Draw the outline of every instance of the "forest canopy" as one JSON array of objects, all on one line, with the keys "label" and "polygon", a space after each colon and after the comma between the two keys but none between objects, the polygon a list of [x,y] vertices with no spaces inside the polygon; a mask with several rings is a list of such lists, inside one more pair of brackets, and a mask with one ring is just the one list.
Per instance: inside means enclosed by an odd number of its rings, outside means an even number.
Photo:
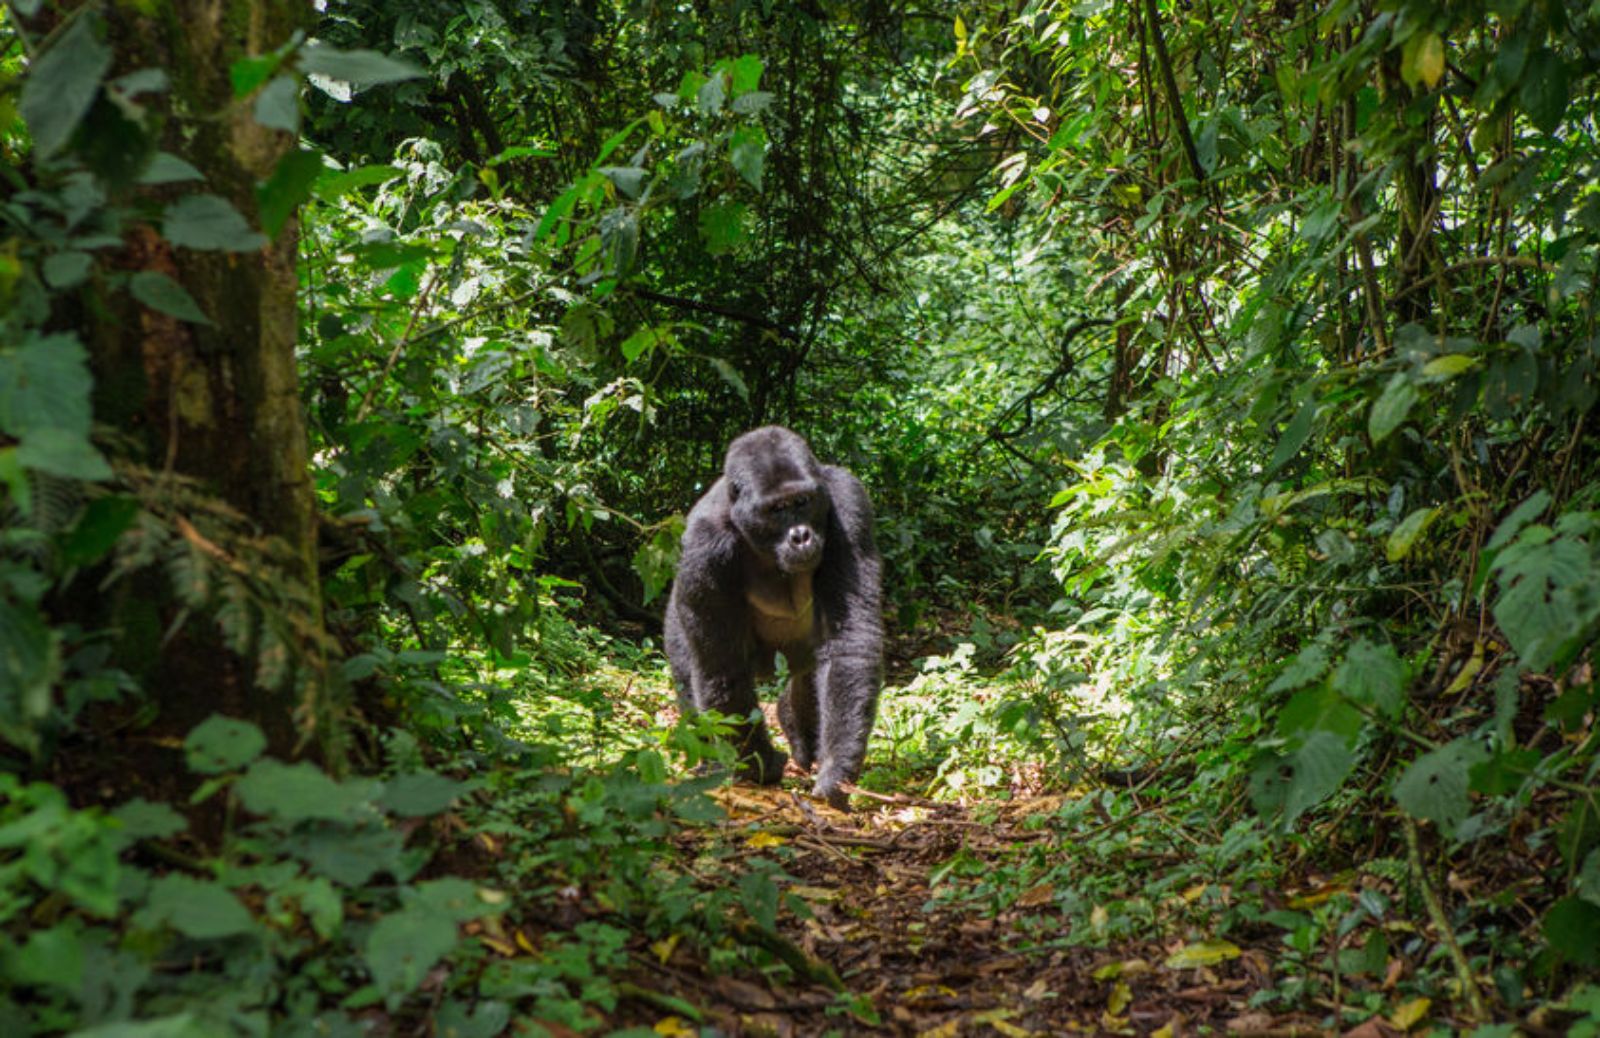
[{"label": "forest canopy", "polygon": [[[10,0],[0,8],[0,1033],[137,1038],[236,1035],[1324,1034],[1600,1034],[1600,502],[1595,285],[1600,227],[1600,6],[1544,0],[1042,0],[950,6],[828,0],[698,3],[331,0]],[[779,786],[737,784],[734,743],[755,717],[679,708],[661,626],[691,507],[718,479],[736,435],[781,424],[862,483],[876,517],[854,559],[881,562],[885,673],[865,765],[829,803],[794,768]],[[767,714],[795,661],[760,688]]]}]

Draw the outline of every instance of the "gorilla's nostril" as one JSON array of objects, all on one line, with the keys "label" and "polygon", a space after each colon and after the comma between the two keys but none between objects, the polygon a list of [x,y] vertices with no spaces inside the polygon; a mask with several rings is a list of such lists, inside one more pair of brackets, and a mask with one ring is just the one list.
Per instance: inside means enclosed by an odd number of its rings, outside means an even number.
[{"label": "gorilla's nostril", "polygon": [[789,536],[791,544],[796,547],[805,547],[812,541],[812,533],[808,528],[800,527],[791,530]]}]

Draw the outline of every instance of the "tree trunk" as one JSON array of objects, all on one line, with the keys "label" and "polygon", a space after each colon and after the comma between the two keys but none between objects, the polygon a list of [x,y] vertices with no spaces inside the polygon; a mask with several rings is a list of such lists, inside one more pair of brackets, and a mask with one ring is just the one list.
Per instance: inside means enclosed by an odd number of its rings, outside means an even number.
[{"label": "tree trunk", "polygon": [[[213,324],[190,323],[123,298],[94,322],[91,349],[98,421],[132,434],[136,446],[129,473],[147,510],[168,522],[174,547],[214,570],[213,616],[190,615],[151,659],[151,627],[165,633],[184,609],[197,613],[175,578],[147,572],[129,580],[111,610],[148,693],[160,708],[163,730],[180,732],[215,711],[259,723],[277,753],[333,750],[338,727],[330,704],[316,566],[316,520],[296,368],[297,219],[291,217],[274,241],[251,251],[200,250],[174,245],[145,223],[125,235],[124,265],[131,271],[158,271],[181,283]],[[150,8],[119,5],[108,14],[117,73],[152,67],[167,70],[172,88],[151,103],[166,107],[162,148],[191,163],[207,181],[150,189],[151,199],[162,205],[199,192],[219,195],[258,227],[256,187],[295,146],[295,134],[258,125],[249,99],[235,99],[228,71],[235,61],[283,48],[311,14],[310,6],[288,0],[179,0]]]}]

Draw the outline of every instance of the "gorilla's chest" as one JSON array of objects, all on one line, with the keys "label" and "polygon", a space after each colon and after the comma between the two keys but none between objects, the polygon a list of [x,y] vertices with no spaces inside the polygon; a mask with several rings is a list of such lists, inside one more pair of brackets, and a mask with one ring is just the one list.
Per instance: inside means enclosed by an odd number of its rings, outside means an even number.
[{"label": "gorilla's chest", "polygon": [[812,644],[814,613],[811,576],[807,574],[793,577],[780,575],[772,579],[752,581],[745,596],[752,607],[752,620],[757,641],[768,648],[779,650]]}]

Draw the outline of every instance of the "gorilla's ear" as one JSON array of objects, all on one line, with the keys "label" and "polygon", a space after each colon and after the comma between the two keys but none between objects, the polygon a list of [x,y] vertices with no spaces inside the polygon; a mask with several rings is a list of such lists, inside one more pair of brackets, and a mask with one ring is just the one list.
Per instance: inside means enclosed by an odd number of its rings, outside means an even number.
[{"label": "gorilla's ear", "polygon": [[739,498],[742,492],[742,485],[740,481],[730,479],[728,484],[729,502],[736,502]]}]

